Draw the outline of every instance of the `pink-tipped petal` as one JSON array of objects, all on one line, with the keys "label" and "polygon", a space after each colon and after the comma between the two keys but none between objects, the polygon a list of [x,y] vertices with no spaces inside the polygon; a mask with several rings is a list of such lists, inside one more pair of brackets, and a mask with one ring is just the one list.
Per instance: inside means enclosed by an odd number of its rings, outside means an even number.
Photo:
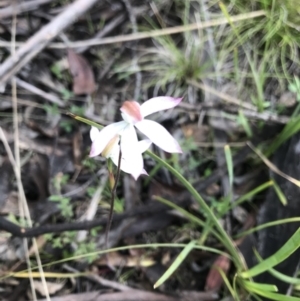
[{"label": "pink-tipped petal", "polygon": [[167,152],[172,153],[182,153],[182,151],[178,143],[166,129],[155,121],[144,119],[144,120],[134,125],[145,135],[155,144],[162,149]]},{"label": "pink-tipped petal", "polygon": [[[97,135],[96,140],[93,141],[89,157],[94,157],[102,153],[102,152],[107,145],[113,137],[114,137],[126,127],[127,123],[123,121],[115,123],[114,123],[107,126],[102,129]],[[95,131],[93,134],[94,139],[94,135]]]},{"label": "pink-tipped petal", "polygon": [[121,137],[121,144],[122,156],[126,162],[126,164],[129,164],[130,168],[130,172],[135,179],[137,179],[141,173],[143,169],[143,159],[138,147],[138,141],[136,132],[133,125],[129,124],[128,125],[124,130]]},{"label": "pink-tipped petal", "polygon": [[139,152],[142,154],[143,153],[150,147],[151,143],[152,143],[150,139],[145,139],[138,142],[138,146]]},{"label": "pink-tipped petal", "polygon": [[143,118],[142,114],[141,113],[141,107],[139,103],[135,101],[125,101],[120,109],[122,113],[123,114],[121,114],[124,120],[129,123],[133,123],[141,121]]},{"label": "pink-tipped petal", "polygon": [[143,117],[145,117],[153,113],[164,110],[172,108],[176,106],[181,102],[182,98],[175,98],[167,96],[162,96],[160,97],[156,97],[152,98],[145,102],[141,105],[141,112]]},{"label": "pink-tipped petal", "polygon": [[96,140],[98,137],[100,132],[99,129],[93,126],[92,125],[90,132],[90,138],[92,142]]}]

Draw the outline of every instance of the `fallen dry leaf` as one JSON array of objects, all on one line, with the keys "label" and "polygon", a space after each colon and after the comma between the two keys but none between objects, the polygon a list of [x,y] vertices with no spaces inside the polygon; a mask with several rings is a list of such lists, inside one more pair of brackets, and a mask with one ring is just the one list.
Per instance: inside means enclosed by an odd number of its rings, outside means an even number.
[{"label": "fallen dry leaf", "polygon": [[222,270],[224,273],[226,275],[230,267],[230,262],[229,258],[223,255],[219,255],[213,264],[210,270],[206,280],[205,290],[208,291],[219,291],[224,282],[219,270]]},{"label": "fallen dry leaf", "polygon": [[195,143],[204,142],[205,142],[209,141],[208,136],[209,138],[209,127],[205,125],[202,125],[200,126],[196,123],[192,123],[194,124],[189,124],[182,126],[182,129],[184,134],[186,138],[192,138]]},{"label": "fallen dry leaf", "polygon": [[71,74],[73,78],[73,91],[75,95],[86,94],[90,94],[94,92],[96,88],[96,85],[94,75],[91,67],[87,61],[82,55],[75,53],[72,49],[68,49],[68,57],[69,69]]},{"label": "fallen dry leaf", "polygon": [[[47,286],[49,294],[52,295],[54,294],[63,288],[65,284],[64,280],[63,282],[59,283],[49,282],[47,282]],[[46,296],[46,293],[45,288],[42,282],[40,281],[33,281],[34,286],[35,290],[41,294],[42,296]]]}]

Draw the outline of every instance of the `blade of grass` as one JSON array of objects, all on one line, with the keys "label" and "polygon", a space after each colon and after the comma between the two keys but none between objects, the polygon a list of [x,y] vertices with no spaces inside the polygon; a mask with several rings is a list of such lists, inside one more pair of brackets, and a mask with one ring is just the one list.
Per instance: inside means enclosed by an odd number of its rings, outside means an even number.
[{"label": "blade of grass", "polygon": [[239,299],[238,295],[236,291],[231,285],[229,280],[223,270],[219,268],[215,267],[217,269],[221,276],[225,284],[233,298],[238,301]]},{"label": "blade of grass", "polygon": [[251,281],[243,280],[243,282],[242,282],[244,287],[251,291],[256,290],[254,291],[260,290],[264,291],[277,292],[278,290],[276,286],[274,285],[266,284],[256,283]]},{"label": "blade of grass", "polygon": [[262,191],[272,186],[273,185],[273,181],[269,181],[263,184],[262,184],[244,195],[239,198],[232,204],[230,209],[232,209],[236,207],[246,201],[250,199],[257,194]]},{"label": "blade of grass", "polygon": [[[173,243],[153,243],[149,244],[131,245],[130,245],[114,248],[96,251],[85,254],[78,255],[52,262],[45,264],[42,265],[42,267],[49,267],[55,265],[59,265],[66,262],[71,261],[75,261],[79,259],[88,257],[96,255],[101,255],[106,254],[111,252],[115,252],[127,250],[138,249],[148,248],[152,249],[159,248],[184,248],[188,245],[187,244]],[[205,251],[229,257],[231,259],[226,253],[217,249],[204,246],[197,244],[195,246],[194,244],[194,249]],[[9,274],[2,277],[0,277],[0,281],[4,279],[9,277],[13,277],[15,273],[13,272]],[[34,266],[36,267],[32,267],[32,271],[38,269],[38,266]],[[28,270],[26,269],[22,271],[18,271],[17,273],[25,272]]]},{"label": "blade of grass", "polygon": [[252,288],[252,292],[257,294],[258,295],[265,297],[269,300],[284,301],[299,301],[299,297],[288,296],[281,294],[276,293]]},{"label": "blade of grass", "polygon": [[234,178],[233,171],[233,165],[232,156],[231,152],[230,147],[229,145],[225,145],[224,149],[226,162],[227,166],[228,173],[230,186],[231,193],[232,193],[233,179]]},{"label": "blade of grass", "polygon": [[[279,272],[276,270],[272,268],[271,268],[267,271],[271,274],[278,279],[279,279],[284,282],[291,284],[300,284],[300,279],[288,276],[284,274]],[[258,254],[257,250],[254,250],[254,252],[256,257],[260,262],[263,261],[262,257]]]},{"label": "blade of grass", "polygon": [[294,118],[290,119],[290,120],[283,129],[278,136],[271,144],[268,148],[266,152],[265,151],[265,156],[268,157],[272,154],[277,150],[279,146],[300,130],[300,115]]},{"label": "blade of grass", "polygon": [[[162,203],[170,207],[175,209],[185,216],[186,218],[202,227],[205,227],[205,222],[204,222],[197,217],[190,213],[184,209],[173,203],[159,196],[153,196],[153,199],[157,200]],[[213,229],[211,229],[211,233],[218,239],[221,240],[221,238],[219,234]]]},{"label": "blade of grass", "polygon": [[235,238],[239,238],[255,232],[256,232],[265,228],[279,225],[287,223],[300,222],[300,217],[295,217],[293,218],[288,218],[275,221],[269,222],[259,226],[255,227],[252,228],[246,231],[240,233],[235,236]]},{"label": "blade of grass", "polygon": [[251,138],[252,136],[252,131],[247,118],[245,116],[242,110],[239,110],[238,112],[239,116],[238,114],[238,120],[239,122],[243,127],[246,133],[248,138]]},{"label": "blade of grass", "polygon": [[164,283],[178,268],[189,254],[194,248],[197,242],[195,241],[191,241],[180,253],[175,260],[167,270],[159,279],[154,285],[154,289],[158,287]]},{"label": "blade of grass", "polygon": [[[62,273],[48,272],[44,272],[43,276],[46,278],[69,278],[86,276],[93,275],[93,273],[91,272],[86,272],[68,273]],[[28,272],[24,272],[22,270],[21,272],[17,272],[13,274],[13,277],[18,278],[29,278],[30,276],[34,278],[40,278],[41,276],[42,275],[38,272],[32,272],[30,275]]]},{"label": "blade of grass", "polygon": [[275,253],[271,256],[266,259],[247,271],[246,271],[239,273],[239,276],[243,278],[250,278],[258,275],[272,268],[287,258],[293,253],[300,247],[300,228],[299,228],[286,243]]},{"label": "blade of grass", "polygon": [[176,170],[166,162],[156,155],[148,150],[146,152],[151,158],[160,163],[172,173],[183,185],[191,194],[200,205],[205,214],[210,218],[213,225],[221,235],[223,245],[227,248],[227,250],[231,255],[237,269],[240,270],[245,268],[239,256],[239,254],[233,242],[229,236],[223,228],[219,223],[218,219],[209,207],[204,200],[191,184]]},{"label": "blade of grass", "polygon": [[282,191],[280,187],[273,178],[273,186],[276,193],[281,203],[285,206],[287,205],[287,199]]}]

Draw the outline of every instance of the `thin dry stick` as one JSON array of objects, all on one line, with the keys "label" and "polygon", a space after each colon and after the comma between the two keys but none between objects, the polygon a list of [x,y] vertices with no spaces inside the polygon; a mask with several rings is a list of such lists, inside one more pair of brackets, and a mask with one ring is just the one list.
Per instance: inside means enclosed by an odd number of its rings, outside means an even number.
[{"label": "thin dry stick", "polygon": [[41,5],[51,2],[53,0],[32,0],[34,1],[30,1],[24,2],[26,1],[19,3],[15,3],[9,6],[2,9],[0,9],[0,17],[1,19],[15,15],[19,14],[20,13],[32,10],[36,8]]},{"label": "thin dry stick", "polygon": [[[21,180],[20,164],[19,141],[18,117],[17,98],[17,93],[16,82],[14,78],[11,79],[11,84],[13,115],[14,139],[14,147],[15,159],[12,153],[4,136],[2,138],[3,143],[6,149],[6,151],[9,155],[10,161],[14,169],[15,175],[17,180],[18,192],[18,203],[20,215],[23,219],[26,214],[25,202],[25,195],[23,187]],[[33,298],[35,301],[37,298],[36,293],[34,287],[30,259],[27,255],[29,251],[28,245],[28,241],[25,237],[23,240],[23,245],[26,256],[26,261],[29,272],[30,285]],[[16,28],[17,19],[14,13],[12,20],[12,25],[11,48],[11,52],[14,56],[16,50],[15,46]],[[14,2],[13,6],[17,4]],[[3,135],[3,132],[0,134]]]},{"label": "thin dry stick", "polygon": [[[17,90],[16,79],[12,77],[11,84],[12,93],[13,115],[14,132],[15,160],[15,172],[16,176],[19,195],[19,204],[20,212],[22,216],[25,214],[27,220],[28,220],[30,227],[32,227],[32,223],[28,206],[26,199],[24,190],[23,185],[21,179],[21,164],[19,146],[19,128],[18,111],[17,94]],[[41,260],[39,255],[38,246],[35,238],[32,239],[33,246],[42,282],[44,288],[47,301],[51,301],[43,269]],[[30,278],[31,290],[34,300],[37,300],[37,298],[33,281],[29,251],[28,248],[28,240],[24,237],[23,243],[26,254],[26,260],[29,271]],[[11,51],[12,55],[15,55],[15,44],[16,30],[17,18],[14,13],[12,21],[12,30]]]},{"label": "thin dry stick", "polygon": [[273,172],[284,178],[294,184],[298,187],[300,187],[300,181],[284,173],[280,170],[279,170],[277,166],[276,166],[270,161],[261,153],[259,149],[255,148],[251,142],[247,142],[247,144],[260,158]]},{"label": "thin dry stick", "polygon": [[4,83],[14,75],[26,64],[39,53],[43,49],[59,34],[76,20],[80,16],[83,14],[97,2],[97,0],[77,0],[66,8],[65,10],[51,21],[34,35],[21,47],[16,51],[15,55],[12,55],[6,59],[2,65],[0,65],[0,82],[3,88]]},{"label": "thin dry stick", "polygon": [[51,102],[58,105],[60,107],[64,107],[65,105],[59,98],[36,87],[35,86],[28,83],[17,77],[14,77],[16,84],[20,87],[26,90],[31,92],[36,95],[38,95]]},{"label": "thin dry stick", "polygon": [[118,165],[117,172],[115,180],[114,186],[111,192],[111,204],[109,213],[108,220],[105,232],[105,245],[107,249],[108,247],[108,235],[111,227],[112,221],[113,212],[114,206],[114,202],[116,193],[117,185],[119,180],[120,174],[120,170],[122,154],[121,147],[120,148],[119,152]]},{"label": "thin dry stick", "polygon": [[[142,74],[139,67],[138,62],[138,57],[136,53],[136,50],[138,41],[135,41],[134,45],[132,47],[132,68],[138,72],[135,72],[136,81],[135,79],[134,99],[138,99],[140,95],[141,86],[142,80]],[[122,0],[125,5],[129,18],[132,28],[132,32],[137,35],[138,31],[136,17],[134,13],[133,9],[131,5],[130,0]]]},{"label": "thin dry stick", "polygon": [[197,88],[201,89],[214,95],[222,99],[227,102],[244,108],[249,110],[256,111],[257,111],[256,105],[255,107],[254,105],[247,103],[245,103],[240,100],[236,98],[221,92],[216,91],[215,89],[207,85],[203,84],[200,83],[193,80],[190,80],[187,82]]},{"label": "thin dry stick", "polygon": [[[219,19],[211,20],[206,22],[200,23],[196,23],[168,28],[146,32],[140,32],[132,34],[116,36],[114,37],[108,37],[100,39],[91,39],[83,41],[71,42],[67,45],[64,43],[52,43],[48,45],[49,48],[60,49],[70,48],[87,47],[99,45],[104,45],[124,42],[150,38],[167,35],[177,34],[183,32],[195,30],[227,24],[228,24],[228,18],[217,18]],[[249,13],[241,14],[236,16],[232,16],[230,22],[237,22],[241,21],[255,18],[265,16],[265,11],[261,10]],[[10,44],[5,41],[0,41],[0,47],[6,47]],[[22,47],[28,43],[17,42],[15,46]],[[0,68],[0,76],[2,77],[3,72]]]}]

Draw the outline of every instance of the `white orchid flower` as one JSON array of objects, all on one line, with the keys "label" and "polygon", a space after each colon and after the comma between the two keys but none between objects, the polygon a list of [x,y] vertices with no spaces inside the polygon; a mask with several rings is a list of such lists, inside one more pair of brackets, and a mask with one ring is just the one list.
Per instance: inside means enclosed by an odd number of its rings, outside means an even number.
[{"label": "white orchid flower", "polygon": [[[120,146],[119,144],[120,140],[120,136],[116,134],[109,142],[104,149],[101,154],[103,157],[111,159],[116,166],[118,166],[119,160],[120,150]],[[130,173],[131,174],[137,179],[135,173],[134,175],[135,168],[134,170],[134,166],[128,157],[127,154],[122,152],[121,160],[120,165],[120,169],[126,173]],[[148,139],[143,139],[145,140],[138,141],[138,149],[140,153],[141,154],[147,150],[151,144],[151,141]],[[92,127],[90,133],[90,137],[92,141],[92,142],[98,139],[101,131],[99,131],[96,127]],[[138,177],[141,173],[147,175],[147,173],[143,168]],[[131,158],[130,154],[129,158]]]},{"label": "white orchid flower", "polygon": [[115,136],[120,136],[120,146],[124,157],[127,163],[130,167],[130,172],[136,180],[139,175],[143,173],[143,162],[142,153],[139,146],[135,127],[146,136],[153,143],[167,152],[172,153],[182,153],[181,149],[178,143],[169,133],[165,128],[156,122],[144,118],[153,113],[174,107],[179,104],[182,98],[175,98],[166,96],[168,97],[156,97],[148,100],[141,105],[135,101],[125,101],[120,109],[123,120],[109,125],[103,128],[98,134],[93,136],[90,157],[93,157],[101,154]]}]

